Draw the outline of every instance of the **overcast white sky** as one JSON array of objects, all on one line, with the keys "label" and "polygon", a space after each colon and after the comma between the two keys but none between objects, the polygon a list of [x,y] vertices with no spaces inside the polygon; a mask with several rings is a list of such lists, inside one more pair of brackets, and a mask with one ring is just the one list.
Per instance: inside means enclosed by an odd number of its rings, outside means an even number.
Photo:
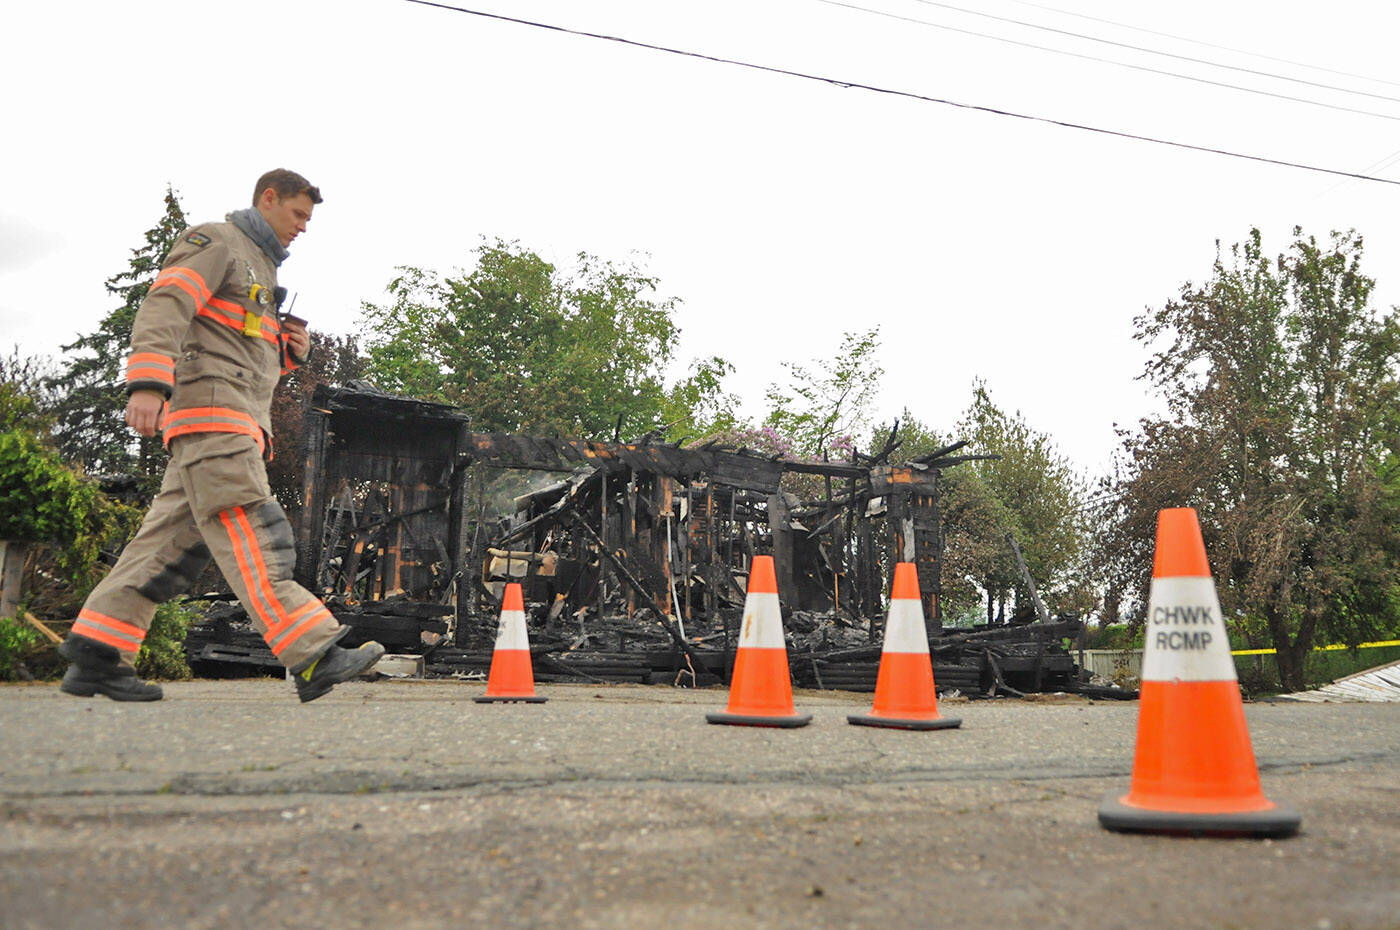
[{"label": "overcast white sky", "polygon": [[[1153,407],[1137,380],[1145,354],[1131,339],[1132,317],[1209,275],[1216,239],[1235,243],[1257,224],[1271,253],[1282,251],[1295,224],[1319,236],[1355,226],[1364,236],[1382,304],[1399,301],[1400,189],[816,83],[389,0],[7,4],[1,13],[5,192],[0,209],[0,341],[48,356],[113,308],[102,281],[123,268],[172,184],[193,221],[213,220],[247,204],[253,179],[273,165],[297,169],[327,196],[281,272],[301,314],[325,331],[354,332],[361,300],[378,300],[396,265],[467,268],[482,237],[513,239],[563,264],[581,250],[619,261],[635,254],[680,303],[680,362],[718,352],[739,367],[729,384],[759,416],[764,385],[782,376],[778,362],[830,355],[844,330],[882,326],[883,416],[905,407],[933,426],[949,430],[980,375],[1004,409],[1019,410],[1085,470],[1100,471],[1115,445],[1113,423],[1130,424]],[[849,0],[889,14],[1381,114],[1349,113],[1083,60],[811,0],[687,3],[628,0],[465,0],[457,5],[914,93],[1290,161],[1400,178],[1400,82],[1394,47],[1400,13],[1389,3],[1195,0],[1140,5],[1098,0],[1043,0],[1063,13],[1015,0],[948,0],[984,13],[1363,92],[1371,97],[1190,63],[973,16],[918,0]],[[1325,72],[1085,19],[1092,16],[1331,70]]]}]

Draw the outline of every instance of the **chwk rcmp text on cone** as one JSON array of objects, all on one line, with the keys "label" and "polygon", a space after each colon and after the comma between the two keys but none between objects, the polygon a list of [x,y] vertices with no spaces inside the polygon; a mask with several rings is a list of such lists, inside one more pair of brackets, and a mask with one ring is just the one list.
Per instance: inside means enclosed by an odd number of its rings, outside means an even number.
[{"label": "chwk rcmp text on cone", "polygon": [[940,717],[937,707],[935,685],[916,568],[912,562],[896,563],[894,580],[872,710],[868,714],[847,716],[849,724],[918,730],[953,728],[960,726],[961,719]]},{"label": "chwk rcmp text on cone", "polygon": [[773,560],[771,556],[756,556],[751,566],[741,633],[732,674],[728,706],[724,712],[706,714],[709,723],[778,727],[800,727],[810,722],[811,715],[797,715],[793,698]]},{"label": "chwk rcmp text on cone", "polygon": [[1269,801],[1262,792],[1225,629],[1195,510],[1180,507],[1159,512],[1154,571],[1146,624],[1137,736],[1132,780],[1128,794],[1107,796],[1099,810],[1100,824],[1113,830],[1240,835],[1280,836],[1294,833],[1300,824],[1300,814],[1284,804]]},{"label": "chwk rcmp text on cone", "polygon": [[505,589],[500,620],[486,690],[483,695],[473,698],[478,703],[507,702],[543,703],[548,699],[535,693],[521,585],[517,583],[508,583]]}]

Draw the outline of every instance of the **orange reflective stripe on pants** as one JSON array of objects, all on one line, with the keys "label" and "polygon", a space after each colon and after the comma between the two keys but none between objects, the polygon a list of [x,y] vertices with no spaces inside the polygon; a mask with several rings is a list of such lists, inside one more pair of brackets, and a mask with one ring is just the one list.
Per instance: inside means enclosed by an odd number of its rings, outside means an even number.
[{"label": "orange reflective stripe on pants", "polygon": [[73,625],[72,632],[114,647],[124,652],[135,654],[139,649],[147,632],[140,628],[89,609],[85,608],[79,611],[78,618]]},{"label": "orange reflective stripe on pants", "polygon": [[283,511],[270,494],[256,446],[240,437],[205,434],[184,437],[173,443],[171,460],[160,490],[134,539],[126,546],[116,564],[91,593],[73,629],[77,633],[116,647],[124,661],[132,660],[159,604],[189,589],[211,556],[242,604],[249,621],[283,665],[300,668],[320,654],[344,630],[321,601],[293,578],[295,537]]},{"label": "orange reflective stripe on pants", "polygon": [[319,599],[314,599],[291,613],[282,605],[272,588],[266,563],[255,532],[249,523],[244,507],[237,507],[220,513],[219,518],[228,534],[243,582],[248,592],[248,597],[266,628],[264,635],[274,655],[278,656],[304,634],[326,620],[334,619]]}]

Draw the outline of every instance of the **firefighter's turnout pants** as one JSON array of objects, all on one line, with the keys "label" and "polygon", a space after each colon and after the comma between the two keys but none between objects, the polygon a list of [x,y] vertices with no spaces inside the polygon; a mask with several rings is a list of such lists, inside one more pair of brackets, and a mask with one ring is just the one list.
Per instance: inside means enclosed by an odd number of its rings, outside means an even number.
[{"label": "firefighter's turnout pants", "polygon": [[294,672],[306,666],[340,635],[343,629],[319,599],[292,580],[295,557],[293,534],[285,513],[272,495],[258,444],[250,436],[234,433],[196,433],[171,439],[171,457],[159,492],[134,539],[127,545],[114,568],[89,596],[71,632],[114,646],[128,664],[133,661],[150,625],[157,605],[187,591],[212,557],[276,657]]}]

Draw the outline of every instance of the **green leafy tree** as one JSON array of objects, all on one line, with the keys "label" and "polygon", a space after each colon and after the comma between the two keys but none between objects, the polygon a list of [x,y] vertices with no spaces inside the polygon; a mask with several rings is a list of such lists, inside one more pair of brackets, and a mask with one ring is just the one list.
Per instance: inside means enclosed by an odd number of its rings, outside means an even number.
[{"label": "green leafy tree", "polygon": [[[683,401],[697,411],[712,403],[716,416],[733,407],[717,390],[728,365],[721,358],[703,361],[688,378],[668,389],[663,378],[679,334],[673,320],[675,299],[656,297],[657,281],[631,264],[620,266],[581,252],[573,271],[567,274],[516,243],[496,242],[479,247],[474,270],[447,277],[409,266],[388,284],[388,304],[363,304],[363,322],[368,344],[368,377],[384,389],[464,407],[472,416],[475,428],[482,431],[551,433],[595,437],[619,434],[625,439],[664,427]],[[682,422],[688,433],[701,425]]]},{"label": "green leafy tree", "polygon": [[1001,557],[987,560],[978,584],[988,597],[988,613],[999,612],[1010,596],[1021,613],[1031,609],[1030,595],[1004,535],[1011,532],[1022,550],[1030,575],[1048,608],[1084,610],[1094,602],[1083,574],[1085,556],[1090,538],[1085,508],[1089,484],[1047,434],[1034,429],[1019,412],[1008,414],[994,404],[984,382],[976,381],[971,402],[958,424],[957,435],[969,440],[969,452],[999,456],[994,460],[975,461],[956,468],[983,485],[1000,508]]},{"label": "green leafy tree", "polygon": [[893,440],[893,446],[888,457],[892,463],[906,462],[920,458],[950,443],[947,435],[918,419],[907,406],[893,423],[878,423],[870,431],[867,444],[870,456],[876,455]]},{"label": "green leafy tree", "polygon": [[56,417],[55,438],[66,460],[80,464],[90,472],[139,473],[153,478],[163,471],[165,454],[159,437],[138,440],[125,425],[125,366],[135,316],[171,247],[188,224],[174,189],[166,188],[163,216],[143,235],[143,243],[133,251],[127,268],[106,281],[106,291],[121,302],[100,321],[96,329],[62,348],[70,355],[59,373],[49,381],[49,388],[59,395],[53,410]]},{"label": "green leafy tree", "polygon": [[22,355],[16,346],[9,356],[0,358],[0,431],[23,428],[37,435],[49,436],[54,426],[54,400],[48,386],[52,380],[51,365],[47,359]]},{"label": "green leafy tree", "polygon": [[949,618],[965,618],[963,622],[992,622],[998,617],[998,607],[1004,608],[1007,595],[1021,580],[1003,528],[1012,524],[1012,515],[981,475],[966,466],[958,466],[941,472],[939,480],[939,506],[945,546],[942,570],[943,599],[942,610]]},{"label": "green leafy tree", "polygon": [[[943,609],[948,617],[968,616],[985,608],[986,621],[1004,617],[1009,603],[1022,612],[1030,608],[1029,594],[1005,535],[1013,532],[1041,596],[1051,610],[1085,610],[1094,603],[1084,571],[1090,538],[1085,517],[1086,483],[1049,437],[1031,427],[1020,413],[1007,414],[995,405],[984,382],[975,381],[971,401],[951,433],[944,435],[915,419],[906,408],[901,416],[895,460],[913,460],[955,440],[969,441],[961,454],[998,455],[998,460],[971,461],[939,471],[939,507],[944,538]],[[872,432],[871,447],[883,445],[892,427],[884,423]]]},{"label": "green leafy tree", "polygon": [[1109,491],[1101,549],[1111,593],[1144,604],[1157,509],[1193,505],[1199,514],[1226,616],[1233,617],[1234,632],[1276,647],[1280,680],[1288,690],[1305,687],[1303,661],[1319,634],[1349,644],[1399,629],[1396,568],[1400,568],[1400,490],[1395,477],[1400,324],[1395,311],[1380,312],[1369,305],[1375,281],[1361,272],[1363,241],[1355,232],[1334,233],[1326,245],[1296,229],[1290,251],[1270,260],[1258,231],[1217,258],[1207,283],[1184,285],[1178,298],[1137,318],[1136,339],[1156,349],[1143,374],[1167,403],[1167,416],[1144,419],[1125,439]]},{"label": "green leafy tree", "polygon": [[765,393],[769,412],[763,424],[789,439],[799,454],[818,459],[835,451],[849,452],[853,437],[866,430],[883,371],[876,357],[880,346],[879,326],[864,332],[846,332],[834,356],[808,365],[791,362],[782,363],[788,374],[786,385],[771,384]]},{"label": "green leafy tree", "polygon": [[660,403],[660,419],[667,437],[679,442],[742,427],[745,422],[738,412],[739,397],[724,390],[723,381],[734,369],[733,365],[719,355],[692,362],[688,377],[677,382],[668,389]]}]

